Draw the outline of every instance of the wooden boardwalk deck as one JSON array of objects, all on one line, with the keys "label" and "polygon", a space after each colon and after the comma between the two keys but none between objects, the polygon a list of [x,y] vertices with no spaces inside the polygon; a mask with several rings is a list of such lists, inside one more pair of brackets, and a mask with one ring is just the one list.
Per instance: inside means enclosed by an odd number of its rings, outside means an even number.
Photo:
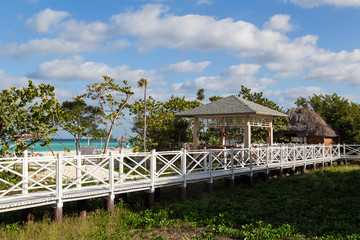
[{"label": "wooden boardwalk deck", "polygon": [[151,194],[157,188],[176,185],[186,188],[187,183],[194,182],[205,182],[212,183],[213,179],[226,178],[233,181],[236,176],[245,175],[250,177],[254,174],[262,172],[267,174],[273,170],[293,169],[310,165],[330,163],[341,160],[355,160],[360,159],[360,146],[350,145],[279,145],[273,146],[254,147],[246,149],[216,149],[189,151],[183,150],[179,151],[159,152],[153,151],[148,153],[134,154],[125,154],[121,152],[119,154],[97,155],[58,156],[53,158],[35,157],[28,157],[26,153],[22,158],[6,158],[0,159],[0,180],[1,184],[0,199],[0,212],[5,212],[48,205],[52,205],[61,210],[63,202],[68,202],[100,197],[105,197],[113,202],[115,195],[125,193],[137,191],[146,191]]}]

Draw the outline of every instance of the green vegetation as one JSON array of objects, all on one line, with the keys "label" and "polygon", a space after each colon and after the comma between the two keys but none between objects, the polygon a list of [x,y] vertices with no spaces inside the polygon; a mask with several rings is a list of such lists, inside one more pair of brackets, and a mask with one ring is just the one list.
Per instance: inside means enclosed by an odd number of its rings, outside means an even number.
[{"label": "green vegetation", "polygon": [[143,206],[141,193],[133,193],[129,195],[129,205],[124,205],[121,201],[116,205],[115,211],[111,214],[103,210],[96,210],[101,204],[101,200],[92,200],[89,207],[92,211],[85,220],[74,216],[75,204],[68,203],[64,208],[67,212],[62,225],[55,225],[47,215],[41,220],[42,215],[35,215],[35,219],[40,219],[31,225],[22,225],[17,222],[11,222],[14,213],[8,213],[0,215],[4,223],[0,230],[0,239],[180,239],[300,239],[360,239],[360,210],[358,206],[360,177],[360,167],[359,162],[354,162],[347,166],[327,168],[323,171],[310,171],[305,175],[300,174],[290,177],[271,177],[269,181],[264,182],[259,177],[251,187],[239,182],[232,188],[224,189],[222,181],[215,181],[215,191],[210,194],[200,191],[202,184],[188,184],[188,200],[181,202],[176,200],[176,187],[162,189],[161,199],[157,201],[154,210],[146,210]]},{"label": "green vegetation", "polygon": [[[27,87],[19,88],[12,87],[9,89],[5,89],[0,92],[0,137],[1,143],[0,152],[0,156],[3,156],[7,154],[12,147],[17,155],[21,155],[23,151],[30,148],[34,144],[40,142],[40,146],[45,146],[51,143],[52,138],[58,130],[58,124],[63,112],[58,101],[56,100],[54,90],[56,88],[50,85],[41,84],[38,86],[34,85],[30,79]],[[13,146],[9,145],[12,141]]]},{"label": "green vegetation", "polygon": [[[148,151],[154,149],[161,151],[179,149],[183,146],[184,143],[189,142],[192,136],[191,121],[181,118],[175,118],[175,114],[198,106],[201,104],[197,101],[187,101],[184,97],[182,98],[172,96],[168,101],[164,102],[156,101],[150,96],[146,102],[147,116],[147,129],[146,133],[147,135],[146,148]],[[144,116],[144,100],[138,100],[129,106],[130,114],[134,116],[134,121],[133,132],[137,133],[137,136],[132,136],[130,141],[135,151],[143,151],[143,128],[145,119]]]},{"label": "green vegetation", "polygon": [[312,110],[318,114],[328,123],[335,129],[339,132],[341,138],[341,142],[345,143],[356,144],[360,144],[360,105],[337,95],[336,93],[331,95],[325,94],[326,95],[321,94],[317,95],[315,94],[307,99],[303,97],[299,97],[295,103],[295,104],[299,106],[308,108]]},{"label": "green vegetation", "polygon": [[64,110],[65,114],[63,115],[62,122],[63,129],[70,133],[74,137],[75,141],[75,149],[78,154],[80,146],[80,141],[83,136],[88,136],[94,139],[98,139],[104,137],[104,133],[105,129],[100,129],[98,126],[103,123],[101,120],[101,108],[87,105],[82,96],[78,96],[71,101],[66,101],[62,103],[62,107]]},{"label": "green vegetation", "polygon": [[98,82],[92,85],[88,85],[87,93],[86,95],[91,99],[98,102],[101,109],[101,115],[105,124],[109,123],[109,127],[106,138],[104,150],[103,154],[107,154],[108,144],[115,126],[117,125],[121,125],[120,119],[124,112],[122,112],[131,96],[134,94],[131,90],[131,87],[128,85],[126,80],[123,81],[123,87],[116,83],[114,79],[106,76],[102,76],[104,81],[100,83]]}]

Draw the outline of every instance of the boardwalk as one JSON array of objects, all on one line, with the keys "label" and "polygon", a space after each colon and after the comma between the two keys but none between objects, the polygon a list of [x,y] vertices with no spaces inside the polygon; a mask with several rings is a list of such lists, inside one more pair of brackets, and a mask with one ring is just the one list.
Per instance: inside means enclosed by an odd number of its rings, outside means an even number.
[{"label": "boardwalk", "polygon": [[160,152],[152,151],[148,153],[126,154],[122,153],[105,155],[88,155],[45,157],[29,157],[25,154],[18,158],[0,158],[0,180],[1,184],[0,199],[0,212],[4,212],[37,207],[47,205],[53,205],[57,211],[57,214],[61,216],[63,202],[77,201],[91,198],[104,197],[108,200],[110,209],[116,194],[127,193],[137,191],[147,191],[151,199],[156,188],[175,185],[179,186],[185,191],[188,182],[197,182],[204,181],[211,184],[213,179],[225,178],[232,182],[237,175],[246,175],[251,179],[254,173],[261,172],[267,174],[273,170],[294,169],[300,167],[305,168],[309,165],[315,166],[319,165],[324,166],[326,162],[331,165],[333,161],[346,160],[355,160],[359,158],[360,146],[350,145],[279,145],[275,146],[262,146],[238,149],[209,149],[186,151],[187,150]]}]

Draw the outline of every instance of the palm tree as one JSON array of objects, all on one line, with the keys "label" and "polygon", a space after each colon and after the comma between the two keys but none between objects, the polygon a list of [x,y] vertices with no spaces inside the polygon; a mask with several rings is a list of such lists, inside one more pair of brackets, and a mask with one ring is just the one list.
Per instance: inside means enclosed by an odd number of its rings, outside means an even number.
[{"label": "palm tree", "polygon": [[138,82],[138,87],[142,88],[143,86],[144,88],[144,136],[143,134],[144,138],[144,152],[146,152],[146,94],[147,84],[147,80],[145,78],[141,78]]},{"label": "palm tree", "polygon": [[197,100],[201,101],[204,100],[205,96],[204,93],[204,89],[202,88],[198,90],[197,95]]}]

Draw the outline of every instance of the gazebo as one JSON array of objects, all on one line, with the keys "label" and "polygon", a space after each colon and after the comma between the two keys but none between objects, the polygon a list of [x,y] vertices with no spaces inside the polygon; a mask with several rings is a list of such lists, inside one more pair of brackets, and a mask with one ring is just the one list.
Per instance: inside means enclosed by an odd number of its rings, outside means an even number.
[{"label": "gazebo", "polygon": [[220,145],[225,146],[225,137],[224,135],[226,127],[243,127],[244,131],[244,145],[246,148],[251,146],[251,127],[267,127],[267,143],[272,145],[273,141],[273,127],[272,122],[274,117],[287,117],[287,115],[266,107],[252,102],[235,95],[231,95],[222,99],[176,114],[177,117],[190,117],[194,119],[193,130],[193,145],[194,149],[198,149],[199,143],[199,126],[215,128],[220,128]]}]

